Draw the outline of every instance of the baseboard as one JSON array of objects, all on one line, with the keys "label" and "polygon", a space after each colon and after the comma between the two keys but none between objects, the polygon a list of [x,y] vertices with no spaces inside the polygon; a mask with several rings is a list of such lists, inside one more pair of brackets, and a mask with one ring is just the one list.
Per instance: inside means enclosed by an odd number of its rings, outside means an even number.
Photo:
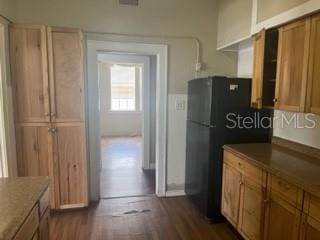
[{"label": "baseboard", "polygon": [[166,197],[171,197],[184,196],[186,195],[184,190],[170,190],[166,192]]}]

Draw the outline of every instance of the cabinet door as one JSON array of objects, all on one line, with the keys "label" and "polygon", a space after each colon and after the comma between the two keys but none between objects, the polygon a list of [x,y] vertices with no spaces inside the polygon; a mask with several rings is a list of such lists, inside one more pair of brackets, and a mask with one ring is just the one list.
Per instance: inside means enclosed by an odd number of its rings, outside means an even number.
[{"label": "cabinet door", "polygon": [[83,67],[82,33],[78,30],[59,28],[48,28],[48,43],[50,78],[51,106],[52,122],[79,122],[84,121],[84,90]]},{"label": "cabinet door", "polygon": [[233,168],[228,166],[229,165],[224,164],[223,173],[222,199],[222,213],[234,227],[237,227],[238,223],[239,210],[240,192],[241,175],[238,171]]},{"label": "cabinet door", "polygon": [[238,229],[241,234],[248,240],[258,240],[263,239],[264,205],[265,194],[266,190],[263,186],[258,184],[246,177],[242,177],[241,187],[240,202],[240,209]]},{"label": "cabinet door", "polygon": [[311,37],[310,49],[309,54],[310,59],[309,63],[308,86],[307,108],[307,112],[311,112],[316,114],[320,114],[320,70],[319,72],[320,66],[320,43],[319,45],[320,39],[320,14],[312,18]]},{"label": "cabinet door", "polygon": [[84,124],[80,123],[62,123],[55,126],[54,131],[54,158],[57,166],[55,176],[59,186],[59,191],[56,192],[56,201],[61,209],[70,208],[76,208],[88,206],[87,176],[87,171],[85,131]]},{"label": "cabinet door", "polygon": [[11,63],[11,71],[15,94],[16,116],[18,122],[49,122],[50,118],[49,101],[48,74],[47,69],[47,52],[46,31],[44,26],[35,26],[13,25],[10,27]]},{"label": "cabinet door", "polygon": [[301,240],[319,240],[320,238],[320,222],[317,221],[311,217],[306,215],[303,216],[302,225],[302,229]]},{"label": "cabinet door", "polygon": [[310,31],[310,19],[304,19],[280,28],[279,33],[279,41],[278,60],[275,101],[275,107],[281,110],[301,112],[305,112],[306,96],[306,91],[307,75],[308,63]]},{"label": "cabinet door", "polygon": [[273,198],[268,201],[266,209],[265,226],[265,230],[264,228],[265,234],[265,240],[273,240],[277,239],[286,240],[298,240],[299,238],[300,223],[301,217],[301,212],[297,209],[280,198]]},{"label": "cabinet door", "polygon": [[265,30],[262,30],[261,32],[255,35],[254,40],[254,58],[253,69],[252,90],[252,97],[251,102],[252,107],[257,108],[262,108],[263,76],[264,60],[265,38]]},{"label": "cabinet door", "polygon": [[17,125],[17,133],[16,137],[17,141],[17,156],[18,176],[24,177],[29,176],[49,176],[51,181],[51,187],[50,204],[53,209],[55,207],[54,196],[55,192],[54,179],[53,165],[52,144],[52,136],[51,129],[49,125],[44,123],[42,124],[32,124],[23,124]]},{"label": "cabinet door", "polygon": [[18,168],[18,176],[49,176],[50,146],[50,137],[49,126],[46,124],[39,125],[29,124],[22,125],[17,125],[17,142],[18,156],[17,160]]},{"label": "cabinet door", "polygon": [[39,227],[39,239],[42,240],[49,240],[50,238],[50,211],[48,208],[45,213],[41,219]]}]

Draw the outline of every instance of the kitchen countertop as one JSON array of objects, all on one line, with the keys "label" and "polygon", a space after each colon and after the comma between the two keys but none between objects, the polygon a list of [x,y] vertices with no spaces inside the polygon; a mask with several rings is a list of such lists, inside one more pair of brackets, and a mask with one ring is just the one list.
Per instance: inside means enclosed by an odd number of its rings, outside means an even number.
[{"label": "kitchen countertop", "polygon": [[320,159],[315,157],[309,156],[304,154],[275,144],[267,143],[254,143],[252,144],[245,144],[225,145],[224,149],[245,159],[254,165],[263,169],[294,184],[308,192],[320,198]]},{"label": "kitchen countertop", "polygon": [[4,178],[0,179],[0,240],[11,240],[15,235],[29,214],[32,209],[40,198],[49,185],[49,179],[46,177],[30,177],[26,178]]}]

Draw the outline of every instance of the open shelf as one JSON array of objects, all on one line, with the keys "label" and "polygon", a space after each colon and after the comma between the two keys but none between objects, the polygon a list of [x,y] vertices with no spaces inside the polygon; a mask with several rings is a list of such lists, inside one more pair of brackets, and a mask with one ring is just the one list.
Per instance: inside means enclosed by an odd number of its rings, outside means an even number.
[{"label": "open shelf", "polygon": [[262,104],[264,108],[273,109],[274,105],[275,91],[276,82],[277,62],[278,37],[279,36],[278,31],[278,29],[271,29],[266,31],[265,42],[264,66],[263,81],[263,93]]}]

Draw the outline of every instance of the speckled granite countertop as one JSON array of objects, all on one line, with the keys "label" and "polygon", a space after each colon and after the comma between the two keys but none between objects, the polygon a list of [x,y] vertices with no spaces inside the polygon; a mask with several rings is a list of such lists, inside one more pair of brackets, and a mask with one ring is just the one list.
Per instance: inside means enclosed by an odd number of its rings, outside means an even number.
[{"label": "speckled granite countertop", "polygon": [[280,177],[302,188],[306,191],[320,198],[320,159],[309,156],[286,148],[275,144],[263,143],[257,143],[255,144],[245,144],[225,145],[224,149],[229,151],[247,160],[251,163],[270,172],[275,175]]},{"label": "speckled granite countertop", "polygon": [[0,240],[11,240],[15,235],[22,224],[36,203],[49,185],[49,179],[45,177],[29,177],[27,178],[8,178],[0,179]]}]

